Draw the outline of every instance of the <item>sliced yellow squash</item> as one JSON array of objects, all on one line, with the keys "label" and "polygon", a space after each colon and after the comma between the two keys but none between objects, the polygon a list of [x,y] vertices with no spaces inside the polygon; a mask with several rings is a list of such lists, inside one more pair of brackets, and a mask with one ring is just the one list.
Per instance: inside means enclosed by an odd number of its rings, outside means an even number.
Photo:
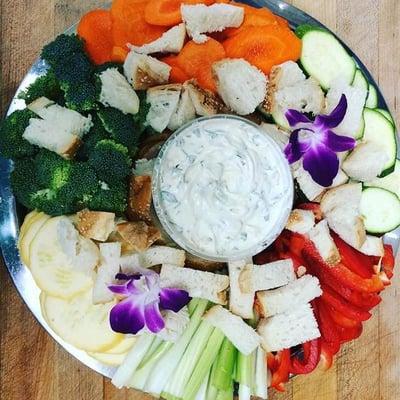
[{"label": "sliced yellow squash", "polygon": [[118,354],[102,353],[97,353],[89,352],[88,354],[95,359],[100,362],[107,365],[114,366],[118,366],[122,364],[126,357],[127,353]]},{"label": "sliced yellow squash", "polygon": [[23,223],[20,228],[19,235],[20,239],[23,236],[25,232],[27,227],[29,227],[30,222],[34,216],[35,217],[38,213],[38,211],[37,210],[33,210],[25,216]]},{"label": "sliced yellow squash", "polygon": [[133,346],[137,339],[136,337],[132,337],[130,336],[124,335],[124,338],[115,346],[111,348],[106,351],[107,354],[124,354],[128,352]]}]

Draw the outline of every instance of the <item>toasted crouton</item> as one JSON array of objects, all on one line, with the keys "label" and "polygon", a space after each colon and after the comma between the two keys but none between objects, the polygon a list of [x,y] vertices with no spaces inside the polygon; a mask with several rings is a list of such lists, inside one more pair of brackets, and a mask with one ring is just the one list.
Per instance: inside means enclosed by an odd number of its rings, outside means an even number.
[{"label": "toasted crouton", "polygon": [[382,238],[376,237],[377,236],[366,235],[366,239],[364,243],[360,249],[358,250],[362,253],[370,256],[383,257],[384,255],[384,248]]},{"label": "toasted crouton", "polygon": [[85,209],[77,213],[77,228],[79,232],[82,236],[102,242],[106,241],[110,234],[113,230],[115,225],[114,218],[115,220],[115,214],[110,212],[92,211]]},{"label": "toasted crouton", "polygon": [[151,87],[163,84],[168,83],[171,67],[167,64],[145,54],[139,54],[134,51],[131,51],[126,58],[124,65],[124,74],[135,90],[145,90]]},{"label": "toasted crouton", "polygon": [[50,106],[55,104],[55,102],[45,97],[40,97],[27,105],[27,108],[34,113],[38,115],[40,115],[41,111],[46,108]]},{"label": "toasted crouton", "polygon": [[296,308],[299,305],[308,303],[317,297],[321,296],[322,292],[320,287],[318,278],[310,275],[303,275],[302,277],[293,281],[282,287],[272,290],[257,292],[257,298],[262,317],[266,318],[271,316],[289,311]]},{"label": "toasted crouton", "polygon": [[151,217],[152,185],[152,181],[151,176],[145,175],[140,176],[132,176],[130,179],[130,186],[128,202],[128,207],[127,211],[128,215],[131,220],[142,220],[151,223],[152,219]]},{"label": "toasted crouton", "polygon": [[116,230],[122,239],[122,241],[127,243],[131,250],[138,252],[141,252],[147,249],[156,241],[161,237],[161,235],[158,229],[154,227],[148,225],[142,221],[136,222],[124,222],[116,225]]},{"label": "toasted crouton", "polygon": [[183,47],[186,35],[186,28],[184,22],[178,25],[173,27],[167,31],[163,33],[161,37],[157,39],[152,42],[145,44],[141,46],[134,46],[130,45],[131,49],[140,54],[166,53],[179,53]]},{"label": "toasted crouton", "polygon": [[200,271],[187,268],[183,268],[168,264],[163,264],[161,270],[160,277],[161,287],[179,288],[187,291],[191,297],[204,298],[218,304],[226,304],[226,290],[229,286],[229,278],[225,275],[219,275],[208,272]]},{"label": "toasted crouton", "polygon": [[314,213],[311,210],[293,209],[289,217],[288,221],[286,225],[286,229],[290,230],[290,231],[299,233],[304,234],[310,231],[314,227],[315,221]]},{"label": "toasted crouton", "polygon": [[225,263],[216,261],[207,260],[193,255],[187,252],[185,265],[193,269],[204,271],[213,272],[223,269],[226,265]]},{"label": "toasted crouton", "polygon": [[181,9],[182,18],[186,25],[187,32],[194,42],[199,43],[203,43],[209,38],[203,33],[220,32],[229,27],[238,27],[242,24],[244,16],[244,8],[228,4],[214,4],[210,6],[207,6],[203,4],[189,5],[182,4]]},{"label": "toasted crouton", "polygon": [[366,240],[366,233],[364,223],[360,213],[360,203],[361,199],[362,185],[357,183],[348,183],[329,190],[325,193],[321,200],[321,210],[328,223],[330,228],[334,231],[347,243],[359,250]]},{"label": "toasted crouton", "polygon": [[195,109],[196,114],[200,116],[209,116],[214,115],[218,113],[223,113],[228,111],[222,100],[209,90],[203,89],[199,86],[195,80],[191,80],[184,83],[184,87],[188,90],[189,95]]},{"label": "toasted crouton", "polygon": [[177,109],[172,115],[168,124],[168,128],[173,131],[177,129],[191,120],[195,119],[196,114],[195,109],[188,90],[184,85],[181,90],[180,97]]},{"label": "toasted crouton", "polygon": [[297,306],[286,312],[281,314],[275,315],[269,318],[261,320],[257,328],[257,332],[261,337],[261,344],[264,350],[268,352],[274,351],[278,351],[292,347],[317,338],[321,336],[319,331],[317,322],[312,311],[310,304],[297,305]]},{"label": "toasted crouton", "polygon": [[243,321],[243,319],[233,314],[221,306],[218,305],[213,307],[205,314],[204,319],[213,326],[221,330],[224,334],[241,353],[245,355],[248,355],[256,349],[260,343],[260,338],[259,336],[250,325]]},{"label": "toasted crouton", "polygon": [[172,117],[177,110],[182,88],[182,85],[178,84],[168,84],[170,85],[165,85],[153,87],[147,90],[147,95],[146,99],[150,106],[146,119],[147,123],[155,130],[158,132],[162,132],[168,125]]},{"label": "toasted crouton", "polygon": [[385,165],[388,160],[387,155],[384,149],[375,143],[369,142],[363,142],[358,144],[343,162],[342,167],[348,176],[355,180],[365,182],[375,179],[383,170]]},{"label": "toasted crouton", "polygon": [[218,93],[221,97],[227,106],[240,115],[246,115],[252,113],[263,100],[266,94],[267,77],[262,72],[243,59],[224,59],[213,64],[212,69],[216,81]]},{"label": "toasted crouton", "polygon": [[329,232],[328,224],[326,220],[322,220],[309,231],[308,234],[310,239],[314,244],[324,261],[329,265],[336,265],[341,259],[339,252]]},{"label": "toasted crouton", "polygon": [[153,246],[141,254],[141,260],[143,267],[149,268],[156,265],[167,264],[173,265],[177,267],[183,267],[185,264],[185,257],[186,259],[185,251],[176,248],[165,246]]}]

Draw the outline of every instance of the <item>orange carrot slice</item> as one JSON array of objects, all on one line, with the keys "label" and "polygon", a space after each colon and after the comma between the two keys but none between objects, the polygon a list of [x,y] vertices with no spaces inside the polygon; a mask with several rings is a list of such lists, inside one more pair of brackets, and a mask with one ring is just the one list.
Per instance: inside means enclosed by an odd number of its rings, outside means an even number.
[{"label": "orange carrot slice", "polygon": [[123,63],[125,60],[128,54],[128,52],[125,48],[117,46],[114,46],[111,53],[111,61],[116,62]]},{"label": "orange carrot slice", "polygon": [[112,36],[112,24],[111,15],[108,10],[97,9],[89,12],[82,17],[79,23],[77,31],[79,36],[85,40],[85,48],[90,57],[95,64],[101,64],[111,60],[111,53],[113,45]]},{"label": "orange carrot slice", "polygon": [[162,26],[172,26],[178,24],[182,21],[182,18],[180,10],[182,4],[204,4],[209,5],[214,3],[214,0],[150,0],[146,6],[145,15],[145,20],[150,24]]},{"label": "orange carrot slice", "polygon": [[112,20],[113,24],[112,33],[114,45],[120,47],[125,47],[129,43],[138,46],[148,43],[160,37],[165,32],[165,28],[148,24],[144,18],[146,6],[148,2],[147,0],[114,0],[112,4],[111,11]]},{"label": "orange carrot slice", "polygon": [[171,68],[169,79],[170,84],[171,83],[183,83],[191,78],[187,75],[185,71],[178,65],[177,56],[168,56],[163,58],[160,60],[168,64]]},{"label": "orange carrot slice", "polygon": [[297,61],[300,57],[301,51],[301,40],[288,28],[283,27],[279,25],[270,25],[266,26],[245,28],[240,32],[234,36],[225,40],[223,44],[226,52],[227,57],[234,58],[243,58],[253,65],[257,67],[267,75],[273,66],[289,60]]},{"label": "orange carrot slice", "polygon": [[190,41],[185,45],[177,57],[178,64],[190,78],[195,78],[200,86],[211,91],[216,92],[216,86],[211,69],[213,63],[222,59],[225,58],[225,51],[223,46],[217,41],[214,39],[210,38],[204,43],[200,44]]}]

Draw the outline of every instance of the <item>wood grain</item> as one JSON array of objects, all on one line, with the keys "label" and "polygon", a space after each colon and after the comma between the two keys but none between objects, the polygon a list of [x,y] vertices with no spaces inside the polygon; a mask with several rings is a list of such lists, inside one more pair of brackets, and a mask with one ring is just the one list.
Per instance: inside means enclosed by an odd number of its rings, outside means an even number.
[{"label": "wood grain", "polygon": [[[5,268],[1,265],[0,272],[1,287],[0,294],[0,400],[150,400],[150,397],[133,391],[115,389],[109,381],[85,367],[67,353],[50,338],[35,320],[22,302],[11,282]],[[360,339],[345,346],[338,358],[334,367],[327,372],[318,370],[309,376],[300,376],[293,379],[287,387],[286,393],[270,393],[270,399],[278,400],[400,400],[400,318],[398,310],[400,282],[396,277],[391,287],[384,292],[382,304],[374,312],[373,318],[365,325],[363,334]],[[290,0],[292,4],[306,11],[330,27],[355,51],[377,80],[395,117],[399,121],[398,101],[400,66],[400,1],[393,0]],[[4,112],[18,84],[44,44],[57,34],[71,25],[88,9],[104,7],[109,1],[91,0],[0,0],[0,113]]]}]

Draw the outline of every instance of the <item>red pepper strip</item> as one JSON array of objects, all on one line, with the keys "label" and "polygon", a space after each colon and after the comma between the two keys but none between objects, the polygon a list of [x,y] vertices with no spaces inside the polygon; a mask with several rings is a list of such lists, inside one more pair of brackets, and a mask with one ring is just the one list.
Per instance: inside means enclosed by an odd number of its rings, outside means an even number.
[{"label": "red pepper strip", "polygon": [[358,323],[359,324],[354,327],[348,328],[339,327],[338,329],[341,342],[342,343],[357,339],[361,334],[363,329],[362,324]]},{"label": "red pepper strip", "polygon": [[[319,271],[318,270],[317,276],[324,276],[326,280],[334,279],[341,284],[349,288],[359,292],[364,292],[371,293],[380,292],[384,287],[383,283],[378,275],[373,275],[373,277],[369,279],[362,278],[350,270],[340,263],[334,266],[330,266],[324,262],[313,244],[309,241],[307,241],[304,246],[302,253],[306,263],[306,268],[311,264],[315,264]],[[312,269],[316,272],[316,267]]]},{"label": "red pepper strip", "polygon": [[331,368],[331,367],[333,363],[333,355],[329,347],[325,341],[321,339],[321,350],[320,365],[323,371],[326,371]]},{"label": "red pepper strip", "polygon": [[345,242],[336,234],[332,232],[332,237],[339,251],[343,264],[350,270],[358,275],[363,278],[371,278],[373,274],[373,267],[374,265],[373,258],[361,253],[349,245]]},{"label": "red pepper strip", "polygon": [[313,212],[316,220],[318,221],[322,220],[323,217],[321,209],[319,203],[309,202],[311,203],[303,203],[297,206],[296,208],[297,208],[305,210],[309,210]]},{"label": "red pepper strip", "polygon": [[390,280],[393,276],[393,272],[395,264],[395,259],[392,246],[388,244],[384,244],[384,255],[382,259],[381,264],[383,270],[386,274]]},{"label": "red pepper strip", "polygon": [[368,320],[372,316],[368,311],[364,311],[354,306],[345,300],[328,287],[324,286],[322,289],[323,291],[321,298],[323,302],[342,314],[346,317],[360,322]]},{"label": "red pepper strip", "polygon": [[267,356],[267,366],[268,368],[271,372],[272,373],[277,369],[278,365],[276,357],[271,353],[268,353]]},{"label": "red pepper strip", "polygon": [[295,357],[292,358],[290,372],[294,374],[307,374],[312,372],[316,368],[318,364],[320,359],[321,349],[321,343],[320,339],[317,339],[307,342],[302,345],[303,351],[303,359],[302,361]]},{"label": "red pepper strip", "polygon": [[336,310],[331,307],[329,307],[330,315],[335,324],[343,328],[354,328],[354,327],[359,325],[359,322],[348,318],[344,316]]},{"label": "red pepper strip", "polygon": [[269,249],[263,251],[255,256],[254,255],[254,260],[255,264],[260,265],[261,265],[275,261],[279,260],[280,258],[278,252],[274,250]]},{"label": "red pepper strip", "polygon": [[275,357],[278,361],[278,366],[276,370],[272,372],[271,386],[280,391],[284,390],[284,383],[288,382],[289,378],[289,371],[291,363],[290,360],[290,349],[286,349],[279,351]]}]

